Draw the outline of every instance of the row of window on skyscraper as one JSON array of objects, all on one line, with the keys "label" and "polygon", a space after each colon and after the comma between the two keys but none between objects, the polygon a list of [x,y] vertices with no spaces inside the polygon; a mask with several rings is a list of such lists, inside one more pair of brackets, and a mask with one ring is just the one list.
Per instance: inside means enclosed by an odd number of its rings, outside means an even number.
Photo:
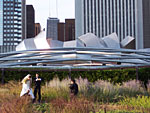
[{"label": "row of window on skyscraper", "polygon": [[[24,16],[25,6],[25,0],[0,0],[0,12],[1,10],[0,15],[0,44],[1,48],[0,52],[8,52],[13,50],[11,49],[14,49],[16,45],[17,45],[21,42],[23,38],[25,38],[26,37],[22,34],[25,33],[25,29],[24,22],[25,24],[25,19],[21,19],[26,17]],[[11,47],[6,47],[7,46],[13,46]],[[6,49],[4,49],[5,46]],[[9,50],[10,48],[11,50]]]},{"label": "row of window on skyscraper", "polygon": [[90,32],[95,34],[99,37],[103,37],[112,33],[112,32],[116,32],[120,38],[120,40],[127,36],[127,35],[134,36],[136,35],[135,30],[135,24],[136,20],[135,9],[135,0],[83,0],[83,5],[82,9],[84,13],[84,33]]}]

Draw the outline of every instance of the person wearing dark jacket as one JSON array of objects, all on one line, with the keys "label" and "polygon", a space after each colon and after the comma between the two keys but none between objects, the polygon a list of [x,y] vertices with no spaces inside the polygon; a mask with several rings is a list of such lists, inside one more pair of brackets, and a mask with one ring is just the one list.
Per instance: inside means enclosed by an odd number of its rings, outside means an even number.
[{"label": "person wearing dark jacket", "polygon": [[41,100],[41,80],[43,79],[39,78],[39,76],[40,75],[36,74],[36,77],[34,81],[35,85],[34,92],[34,97],[35,97],[33,101],[33,103],[34,103],[37,97],[37,92],[38,94],[38,98],[39,96],[38,101],[40,104]]},{"label": "person wearing dark jacket", "polygon": [[70,88],[71,95],[75,95],[74,96],[78,94],[78,86],[75,80],[73,79],[71,79],[71,83],[69,88]]}]

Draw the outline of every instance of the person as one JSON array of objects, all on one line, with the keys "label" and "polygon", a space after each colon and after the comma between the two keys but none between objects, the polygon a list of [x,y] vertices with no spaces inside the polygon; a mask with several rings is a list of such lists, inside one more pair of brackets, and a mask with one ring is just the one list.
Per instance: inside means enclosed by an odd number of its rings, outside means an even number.
[{"label": "person", "polygon": [[75,80],[73,79],[71,79],[71,83],[69,89],[70,87],[71,96],[76,96],[78,93],[78,86]]},{"label": "person", "polygon": [[34,92],[35,99],[34,97],[33,103],[35,102],[37,95],[37,91],[38,93],[38,98],[39,96],[38,101],[40,104],[41,100],[41,80],[43,79],[39,78],[39,74],[36,74],[36,77],[34,81],[35,85]]},{"label": "person", "polygon": [[22,90],[20,94],[20,98],[21,97],[25,95],[27,95],[31,96],[32,99],[34,99],[34,97],[31,86],[32,82],[32,79],[30,74],[29,74],[25,77],[24,77],[21,83],[22,83]]}]

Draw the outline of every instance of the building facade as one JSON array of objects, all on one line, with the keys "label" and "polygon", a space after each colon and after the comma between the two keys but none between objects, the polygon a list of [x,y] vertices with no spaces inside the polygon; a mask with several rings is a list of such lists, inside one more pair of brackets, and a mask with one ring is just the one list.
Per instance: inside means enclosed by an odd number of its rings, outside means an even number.
[{"label": "building facade", "polygon": [[67,41],[75,40],[75,19],[65,19],[65,23],[58,23],[58,40],[60,41],[64,41],[62,42]]},{"label": "building facade", "polygon": [[65,41],[68,41],[75,40],[75,19],[65,19]]},{"label": "building facade", "polygon": [[76,37],[78,37],[84,34],[89,32],[93,33],[99,37],[101,38],[114,32],[116,32],[118,36],[120,41],[121,41],[127,36],[131,36],[135,37],[135,48],[138,49],[146,47],[148,47],[146,43],[150,41],[150,32],[148,32],[148,29],[150,29],[150,22],[147,20],[150,20],[150,1],[148,0],[76,0],[75,3],[76,7],[75,8],[76,28]]},{"label": "building facade", "polygon": [[59,41],[63,41],[64,43],[65,39],[65,23],[58,23],[58,39]]},{"label": "building facade", "polygon": [[26,11],[27,9],[26,14],[26,19],[27,17],[26,21],[27,27],[26,26],[27,36],[26,34],[27,38],[33,38],[35,35],[35,11],[33,5],[26,5]]},{"label": "building facade", "polygon": [[37,36],[41,31],[41,27],[40,23],[35,23],[35,36]]},{"label": "building facade", "polygon": [[50,18],[50,16],[47,20],[47,38],[50,38],[54,40],[58,40],[58,29],[57,26],[58,28],[59,19],[57,18]]},{"label": "building facade", "polygon": [[24,39],[26,38],[26,21],[25,17],[26,13],[25,0],[0,0],[0,52],[7,52],[14,51],[16,46]]},{"label": "building facade", "polygon": [[143,36],[144,48],[150,48],[150,0],[143,0],[142,9],[143,7]]}]

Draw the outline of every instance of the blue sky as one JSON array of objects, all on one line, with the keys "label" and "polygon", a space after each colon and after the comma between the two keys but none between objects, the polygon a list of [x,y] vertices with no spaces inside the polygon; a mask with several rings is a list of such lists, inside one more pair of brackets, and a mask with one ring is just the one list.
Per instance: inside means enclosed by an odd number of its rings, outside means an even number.
[{"label": "blue sky", "polygon": [[74,4],[75,0],[57,0],[58,4],[58,13],[57,15],[56,0],[26,0],[27,5],[28,4],[32,4],[34,6],[35,12],[35,22],[39,22],[41,24],[42,28],[45,28],[46,26],[46,21],[49,16],[54,17],[58,17],[62,23],[63,21],[64,23],[65,18],[75,18],[75,6]]}]

